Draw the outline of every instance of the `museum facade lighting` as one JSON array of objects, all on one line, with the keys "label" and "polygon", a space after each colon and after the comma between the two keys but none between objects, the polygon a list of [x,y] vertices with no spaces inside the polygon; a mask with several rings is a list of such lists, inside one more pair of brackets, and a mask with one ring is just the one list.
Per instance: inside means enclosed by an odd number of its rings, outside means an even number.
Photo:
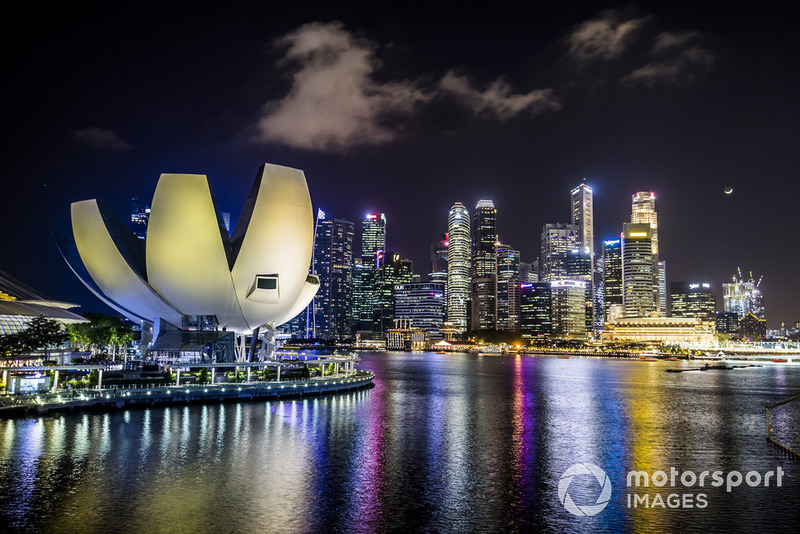
[{"label": "museum facade lighting", "polygon": [[100,299],[126,317],[142,325],[146,342],[158,337],[160,329],[181,329],[188,317],[213,317],[216,328],[235,332],[237,336],[256,335],[263,328],[271,329],[292,319],[309,304],[319,288],[319,279],[309,272],[313,247],[313,209],[304,173],[300,170],[265,163],[260,168],[238,223],[230,235],[226,231],[206,175],[192,174],[162,174],[154,192],[145,241],[138,239],[114,214],[106,204],[94,199],[75,202],[71,205],[72,238],[58,240],[62,255],[78,278]]}]

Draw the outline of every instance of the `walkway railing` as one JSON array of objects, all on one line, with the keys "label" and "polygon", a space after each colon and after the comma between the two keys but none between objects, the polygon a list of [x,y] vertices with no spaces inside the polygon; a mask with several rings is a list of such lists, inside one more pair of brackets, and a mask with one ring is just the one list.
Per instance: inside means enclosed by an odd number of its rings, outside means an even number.
[{"label": "walkway railing", "polygon": [[183,392],[190,393],[206,393],[255,390],[275,388],[296,387],[301,384],[320,386],[335,385],[367,378],[372,373],[354,373],[350,372],[310,378],[289,378],[278,380],[265,380],[245,382],[230,382],[210,384],[193,384],[171,385],[150,383],[99,388],[84,388],[37,394],[0,396],[0,408],[21,407],[54,404],[64,404],[77,401],[92,401],[97,399],[112,400],[123,400],[131,398],[142,398],[170,395]]},{"label": "walkway railing", "polygon": [[800,453],[788,446],[778,441],[772,437],[772,431],[770,417],[770,409],[778,407],[800,399],[800,395],[797,395],[788,399],[774,403],[766,405],[766,436],[768,441],[783,451],[796,459],[800,459]]}]

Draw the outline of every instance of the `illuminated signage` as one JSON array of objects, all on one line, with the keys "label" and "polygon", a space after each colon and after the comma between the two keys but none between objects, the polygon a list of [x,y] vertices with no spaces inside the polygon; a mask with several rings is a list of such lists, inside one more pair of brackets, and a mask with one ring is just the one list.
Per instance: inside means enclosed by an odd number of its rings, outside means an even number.
[{"label": "illuminated signage", "polygon": [[647,233],[645,232],[631,232],[630,234],[629,232],[629,237],[647,237]]},{"label": "illuminated signage", "polygon": [[366,217],[366,219],[371,220],[376,220],[377,218],[377,214],[368,214]]}]

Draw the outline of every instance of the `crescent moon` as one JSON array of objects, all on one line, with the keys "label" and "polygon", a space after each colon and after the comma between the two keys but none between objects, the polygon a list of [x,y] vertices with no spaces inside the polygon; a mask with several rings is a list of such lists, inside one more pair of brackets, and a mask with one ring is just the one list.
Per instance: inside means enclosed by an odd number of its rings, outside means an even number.
[{"label": "crescent moon", "polygon": [[728,195],[732,194],[733,192],[733,188],[726,188],[724,191],[725,194]]}]

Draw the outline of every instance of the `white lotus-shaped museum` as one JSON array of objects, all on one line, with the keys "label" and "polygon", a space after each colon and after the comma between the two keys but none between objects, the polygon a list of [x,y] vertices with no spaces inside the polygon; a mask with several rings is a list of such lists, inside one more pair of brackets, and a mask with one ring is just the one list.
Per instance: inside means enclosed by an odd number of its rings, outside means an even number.
[{"label": "white lotus-shaped museum", "polygon": [[313,211],[305,176],[301,170],[268,164],[261,167],[234,231],[229,235],[223,224],[206,176],[191,174],[162,174],[153,197],[145,241],[138,239],[105,205],[94,199],[76,202],[71,205],[73,248],[61,246],[64,257],[75,273],[93,293],[110,306],[150,331],[163,320],[179,329],[186,316],[215,316],[218,327],[241,335],[253,333],[266,325],[277,326],[295,317],[310,303],[319,287],[319,279],[309,273],[313,244]]}]

